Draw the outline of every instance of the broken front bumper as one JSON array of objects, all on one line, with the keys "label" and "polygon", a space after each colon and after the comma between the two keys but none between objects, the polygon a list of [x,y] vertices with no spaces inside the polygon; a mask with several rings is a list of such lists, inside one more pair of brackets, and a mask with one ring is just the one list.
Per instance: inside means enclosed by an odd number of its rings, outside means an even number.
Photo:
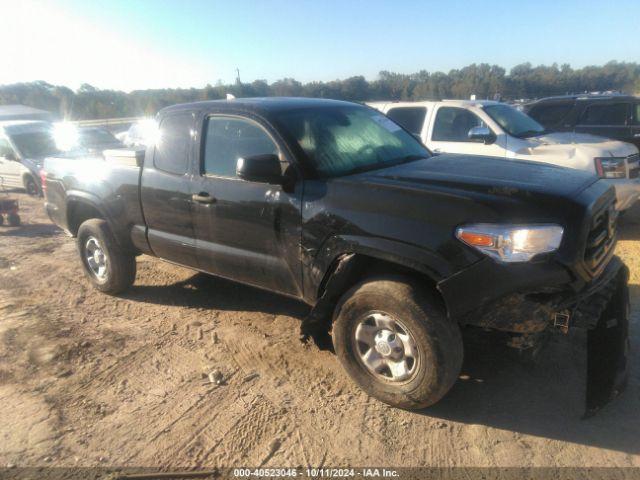
[{"label": "broken front bumper", "polygon": [[[628,269],[619,258],[614,256],[602,273],[590,283],[575,291],[569,288],[570,277],[566,269],[541,265],[523,265],[516,275],[501,268],[493,269],[493,275],[481,277],[492,279],[493,287],[490,292],[479,287],[476,280],[478,271],[492,267],[478,264],[472,276],[465,275],[442,282],[439,287],[449,307],[449,316],[462,323],[519,334],[523,340],[536,337],[546,330],[553,329],[566,333],[571,328],[587,329],[587,392],[585,417],[590,417],[623,390],[628,374],[629,338],[629,314]],[[447,302],[456,297],[458,302]],[[475,308],[468,308],[475,303]]]},{"label": "broken front bumper", "polygon": [[622,264],[610,286],[612,292],[598,318],[594,328],[588,331],[587,344],[587,378],[585,419],[592,416],[606,404],[621,393],[626,386],[629,373],[630,345],[629,338],[629,323],[630,309],[628,283],[628,269]]}]

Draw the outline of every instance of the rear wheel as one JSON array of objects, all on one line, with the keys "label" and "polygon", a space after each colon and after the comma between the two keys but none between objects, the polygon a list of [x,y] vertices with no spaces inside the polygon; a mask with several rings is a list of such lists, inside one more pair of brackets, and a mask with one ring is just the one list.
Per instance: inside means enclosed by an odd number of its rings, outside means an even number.
[{"label": "rear wheel", "polygon": [[136,261],[134,255],[124,252],[116,243],[106,221],[99,219],[92,219],[84,222],[79,228],[77,239],[79,252],[86,276],[98,290],[111,294],[117,294],[129,288],[134,283],[136,272]]},{"label": "rear wheel", "polygon": [[333,341],[336,352],[342,364],[354,381],[365,391],[376,398],[393,406],[410,409],[424,408],[437,402],[448,392],[457,379],[463,360],[463,347],[459,326],[447,318],[435,296],[418,283],[409,278],[397,276],[387,276],[367,280],[357,285],[345,294],[336,308],[336,318],[333,330]]}]

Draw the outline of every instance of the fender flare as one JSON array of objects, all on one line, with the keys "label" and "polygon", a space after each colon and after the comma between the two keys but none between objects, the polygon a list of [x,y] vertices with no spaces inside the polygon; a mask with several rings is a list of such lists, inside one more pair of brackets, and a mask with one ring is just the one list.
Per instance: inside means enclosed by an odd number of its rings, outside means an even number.
[{"label": "fender flare", "polygon": [[433,281],[434,286],[449,272],[450,266],[436,254],[409,244],[382,238],[350,236],[346,237],[334,237],[326,242],[315,259],[311,271],[310,288],[304,290],[310,294],[313,306],[310,312],[303,320],[300,326],[300,338],[304,342],[313,337],[317,345],[323,348],[331,343],[328,335],[333,309],[340,296],[361,274],[368,266],[368,260],[380,260],[424,275]]},{"label": "fender flare", "polygon": [[350,261],[356,260],[359,256],[372,258],[394,264],[425,275],[431,279],[435,284],[454,273],[451,265],[438,254],[413,245],[393,240],[378,237],[352,236],[335,236],[325,242],[313,260],[310,271],[309,288],[304,290],[309,293],[309,298],[313,300],[322,296],[322,290],[336,267],[337,262],[343,255],[356,254]]}]

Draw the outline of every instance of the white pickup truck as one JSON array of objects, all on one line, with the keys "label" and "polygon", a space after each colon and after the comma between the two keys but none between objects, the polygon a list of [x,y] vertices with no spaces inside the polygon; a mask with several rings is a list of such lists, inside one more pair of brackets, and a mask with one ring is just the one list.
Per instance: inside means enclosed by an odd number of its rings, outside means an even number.
[{"label": "white pickup truck", "polygon": [[530,117],[509,105],[493,101],[457,100],[406,102],[372,102],[367,105],[377,109],[415,135],[434,153],[454,153],[501,157],[510,159],[543,162],[592,172],[615,186],[617,198],[616,207],[619,211],[626,210],[640,197],[640,170],[638,149],[632,144],[586,134],[562,133],[546,133],[543,127]]}]

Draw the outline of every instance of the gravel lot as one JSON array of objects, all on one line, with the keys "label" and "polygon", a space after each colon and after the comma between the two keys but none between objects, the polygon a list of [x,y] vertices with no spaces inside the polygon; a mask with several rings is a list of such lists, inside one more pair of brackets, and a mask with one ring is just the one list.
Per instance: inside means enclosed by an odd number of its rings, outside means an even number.
[{"label": "gravel lot", "polygon": [[[416,414],[391,408],[364,395],[350,382],[332,353],[298,342],[298,325],[308,308],[302,304],[145,257],[139,259],[136,285],[122,297],[105,296],[90,288],[82,273],[73,242],[47,220],[41,202],[16,193],[21,202],[22,227],[0,229],[0,465],[105,466],[145,466],[176,468],[249,465],[254,466],[640,466],[640,324],[640,208],[624,217],[618,253],[631,268],[633,372],[628,391],[594,418],[583,422],[585,352],[583,335],[557,336],[536,365],[526,364],[498,345],[491,335],[466,339],[467,352],[462,376],[448,396],[436,406]],[[203,376],[216,369],[223,373],[223,385],[212,384]]]}]

